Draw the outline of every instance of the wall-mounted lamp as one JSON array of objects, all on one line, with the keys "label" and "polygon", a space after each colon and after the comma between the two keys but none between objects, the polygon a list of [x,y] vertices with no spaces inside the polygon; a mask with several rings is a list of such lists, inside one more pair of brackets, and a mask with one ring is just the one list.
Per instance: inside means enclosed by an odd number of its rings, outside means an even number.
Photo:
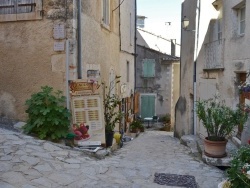
[{"label": "wall-mounted lamp", "polygon": [[187,29],[189,25],[189,20],[185,15],[182,20],[182,28],[186,31],[196,31],[194,30],[189,30]]}]

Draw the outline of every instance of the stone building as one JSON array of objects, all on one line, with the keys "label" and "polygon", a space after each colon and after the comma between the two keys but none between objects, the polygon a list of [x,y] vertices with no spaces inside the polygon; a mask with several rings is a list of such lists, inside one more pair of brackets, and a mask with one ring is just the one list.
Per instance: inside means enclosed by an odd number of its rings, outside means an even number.
[{"label": "stone building", "polygon": [[140,28],[137,28],[137,45],[136,50],[137,54],[135,76],[136,74],[136,92],[139,94],[138,97],[139,106],[137,114],[143,118],[155,116],[162,117],[167,114],[171,115],[171,125],[174,125],[175,110],[175,105],[177,100],[179,96],[179,71],[180,63],[179,65],[180,58],[175,54],[179,54],[179,47],[175,40],[170,40],[152,33]]},{"label": "stone building", "polygon": [[205,1],[197,0],[185,0],[182,5],[182,19],[189,19],[189,25],[186,29],[182,29],[181,40],[181,80],[180,97],[177,103],[176,112],[176,127],[175,134],[179,137],[186,134],[198,134],[204,136],[206,132],[201,124],[198,122],[195,111],[195,101],[201,99],[206,99],[211,98],[215,95],[219,95],[221,99],[225,101],[228,106],[235,108],[240,101],[240,96],[238,86],[241,81],[250,80],[247,77],[250,67],[250,56],[248,51],[249,47],[249,36],[250,26],[248,6],[250,2],[247,0],[209,0]]},{"label": "stone building", "polygon": [[[0,4],[0,63],[1,67],[0,72],[0,114],[1,120],[8,119],[23,120],[24,122],[26,118],[25,109],[26,109],[25,102],[32,94],[40,90],[41,86],[47,85],[51,86],[56,90],[62,90],[66,96],[68,90],[66,83],[66,70],[69,69],[69,80],[86,79],[93,75],[100,78],[103,81],[108,82],[117,75],[121,76],[121,85],[124,86],[121,94],[120,85],[115,92],[123,98],[131,97],[134,91],[134,78],[135,24],[136,0],[120,2],[122,1],[100,0],[67,0],[63,1],[57,0],[24,0],[20,1],[16,0],[2,0]],[[69,65],[66,67],[67,57]]]}]

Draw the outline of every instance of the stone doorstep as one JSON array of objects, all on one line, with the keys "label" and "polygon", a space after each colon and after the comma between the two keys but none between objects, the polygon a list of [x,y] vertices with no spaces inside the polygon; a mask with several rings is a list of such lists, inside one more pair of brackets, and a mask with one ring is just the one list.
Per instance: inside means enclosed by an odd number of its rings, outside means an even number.
[{"label": "stone doorstep", "polygon": [[208,157],[204,154],[204,150],[203,139],[198,136],[192,135],[183,135],[180,140],[181,144],[182,144],[189,147],[194,155],[196,156],[200,156],[203,161],[208,164],[214,166],[221,166],[226,167],[230,166],[230,162],[232,159],[232,154],[234,154],[240,145],[240,140],[239,140],[235,137],[231,138],[233,139],[228,140],[227,146],[226,148],[227,156],[223,158],[214,158]]}]

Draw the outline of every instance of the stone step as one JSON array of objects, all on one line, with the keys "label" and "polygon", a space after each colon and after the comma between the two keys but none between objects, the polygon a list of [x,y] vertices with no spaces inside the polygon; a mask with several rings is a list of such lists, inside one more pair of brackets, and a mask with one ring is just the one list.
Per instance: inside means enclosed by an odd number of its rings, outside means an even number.
[{"label": "stone step", "polygon": [[213,166],[228,167],[230,166],[230,162],[232,159],[233,154],[236,152],[240,145],[240,140],[235,137],[234,137],[231,139],[229,139],[226,148],[227,156],[222,158],[215,158],[209,157],[204,154],[204,150],[203,139],[198,136],[192,135],[185,135],[181,137],[180,142],[184,145],[188,146],[191,150],[191,151],[195,156],[199,157],[206,163]]}]

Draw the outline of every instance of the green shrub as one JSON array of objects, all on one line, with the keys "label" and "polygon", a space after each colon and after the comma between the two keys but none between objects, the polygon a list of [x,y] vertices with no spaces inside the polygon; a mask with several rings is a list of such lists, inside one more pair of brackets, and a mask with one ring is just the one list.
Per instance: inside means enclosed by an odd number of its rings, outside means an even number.
[{"label": "green shrub", "polygon": [[31,98],[27,100],[25,104],[29,107],[26,111],[28,114],[28,118],[27,123],[24,127],[24,133],[33,133],[37,135],[41,139],[45,139],[43,138],[49,139],[56,140],[66,136],[69,130],[70,122],[70,113],[67,108],[64,107],[65,102],[65,98],[62,94],[62,91],[58,91],[53,93],[53,88],[48,86],[43,86],[45,87],[41,87],[42,91],[31,95]]},{"label": "green shrub", "polygon": [[167,114],[161,118],[161,121],[165,123],[170,123],[171,118],[170,114]]},{"label": "green shrub", "polygon": [[233,188],[249,188],[250,186],[250,178],[248,174],[250,170],[250,147],[248,146],[244,146],[240,148],[234,156],[232,161],[231,162],[231,166],[227,171],[228,180],[229,180]]},{"label": "green shrub", "polygon": [[134,120],[130,125],[130,131],[135,133],[136,132],[138,131],[136,130],[141,130],[139,131],[144,132],[144,127],[141,121],[139,120]]}]

